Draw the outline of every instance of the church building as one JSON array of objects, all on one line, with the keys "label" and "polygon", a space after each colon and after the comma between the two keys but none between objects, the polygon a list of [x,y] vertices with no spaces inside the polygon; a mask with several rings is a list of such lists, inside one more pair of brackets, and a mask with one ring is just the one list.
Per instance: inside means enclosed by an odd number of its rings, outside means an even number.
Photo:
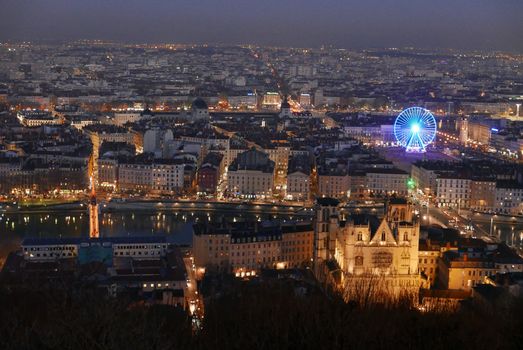
[{"label": "church building", "polygon": [[386,205],[385,214],[382,218],[369,214],[353,214],[347,215],[340,213],[337,200],[330,198],[319,198],[317,207],[316,218],[315,271],[318,272],[318,266],[335,262],[341,273],[337,288],[342,289],[346,298],[351,299],[357,298],[363,294],[367,295],[371,293],[375,296],[399,296],[404,293],[409,294],[417,293],[420,282],[418,267],[418,252],[420,228],[419,220],[413,213],[412,205],[403,199],[390,199]]}]

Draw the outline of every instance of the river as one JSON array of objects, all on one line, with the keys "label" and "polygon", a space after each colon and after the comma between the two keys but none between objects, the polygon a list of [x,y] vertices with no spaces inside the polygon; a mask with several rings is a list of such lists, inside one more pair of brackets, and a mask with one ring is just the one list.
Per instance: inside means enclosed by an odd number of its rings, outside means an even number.
[{"label": "river", "polygon": [[[209,211],[161,211],[127,210],[125,211],[107,212],[100,214],[100,231],[102,236],[120,236],[133,235],[137,236],[152,235],[167,235],[170,242],[180,244],[191,244],[192,238],[192,227],[194,223],[205,221],[219,222],[223,220],[239,220],[298,219],[289,214],[258,213]],[[75,211],[58,211],[30,213],[0,213],[0,249],[1,255],[16,248],[24,237],[77,237],[88,234],[89,226],[87,211],[73,210]],[[514,224],[495,222],[493,226],[493,232],[504,241],[519,248],[523,248],[523,224],[519,223]],[[486,232],[490,231],[489,222],[476,222]],[[300,217],[299,219],[306,219],[306,217]]]},{"label": "river", "polygon": [[[245,220],[292,219],[293,217],[287,214],[250,213],[210,211],[181,211],[177,212],[169,211],[154,211],[132,210],[130,211],[104,212],[100,216],[100,232],[102,236],[120,236],[133,235],[137,236],[152,235],[167,235],[170,242],[180,244],[190,244],[192,240],[193,224],[201,221],[218,222],[225,220],[238,221]],[[19,244],[24,237],[77,237],[89,234],[89,223],[87,211],[73,210],[75,211],[58,211],[30,213],[0,213],[0,250],[10,249]]]}]

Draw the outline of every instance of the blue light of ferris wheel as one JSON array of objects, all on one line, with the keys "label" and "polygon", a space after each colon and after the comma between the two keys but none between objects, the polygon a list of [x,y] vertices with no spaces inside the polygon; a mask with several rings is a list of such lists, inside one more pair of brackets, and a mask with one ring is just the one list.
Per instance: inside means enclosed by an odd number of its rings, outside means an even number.
[{"label": "blue light of ferris wheel", "polygon": [[436,121],[433,115],[429,110],[419,107],[412,107],[402,111],[395,120],[393,131],[397,141],[402,147],[405,147],[407,152],[426,152],[426,146],[433,142],[436,134]]}]

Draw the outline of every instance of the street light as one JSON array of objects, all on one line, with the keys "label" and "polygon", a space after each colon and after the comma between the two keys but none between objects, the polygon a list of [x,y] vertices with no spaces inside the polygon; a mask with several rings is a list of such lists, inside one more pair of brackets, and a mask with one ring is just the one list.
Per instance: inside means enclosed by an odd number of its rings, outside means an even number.
[{"label": "street light", "polygon": [[492,236],[493,232],[492,233],[493,229],[493,225],[494,217],[495,216],[497,215],[493,215],[492,217],[491,215],[490,224],[490,228],[489,235]]},{"label": "street light", "polygon": [[429,209],[431,196],[429,194],[427,202],[427,211],[428,223],[430,226],[430,214]]}]

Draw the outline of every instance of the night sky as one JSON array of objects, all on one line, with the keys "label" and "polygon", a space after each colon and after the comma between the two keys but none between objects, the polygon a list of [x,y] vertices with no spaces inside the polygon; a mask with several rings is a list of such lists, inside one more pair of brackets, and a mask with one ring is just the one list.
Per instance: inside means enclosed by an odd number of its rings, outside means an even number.
[{"label": "night sky", "polygon": [[251,43],[265,45],[304,47],[315,47],[326,45],[348,48],[392,47],[413,46],[422,48],[439,47],[498,50],[523,52],[523,0],[298,0],[71,0],[0,0],[0,40],[55,40],[102,39],[131,42],[214,43]]}]

